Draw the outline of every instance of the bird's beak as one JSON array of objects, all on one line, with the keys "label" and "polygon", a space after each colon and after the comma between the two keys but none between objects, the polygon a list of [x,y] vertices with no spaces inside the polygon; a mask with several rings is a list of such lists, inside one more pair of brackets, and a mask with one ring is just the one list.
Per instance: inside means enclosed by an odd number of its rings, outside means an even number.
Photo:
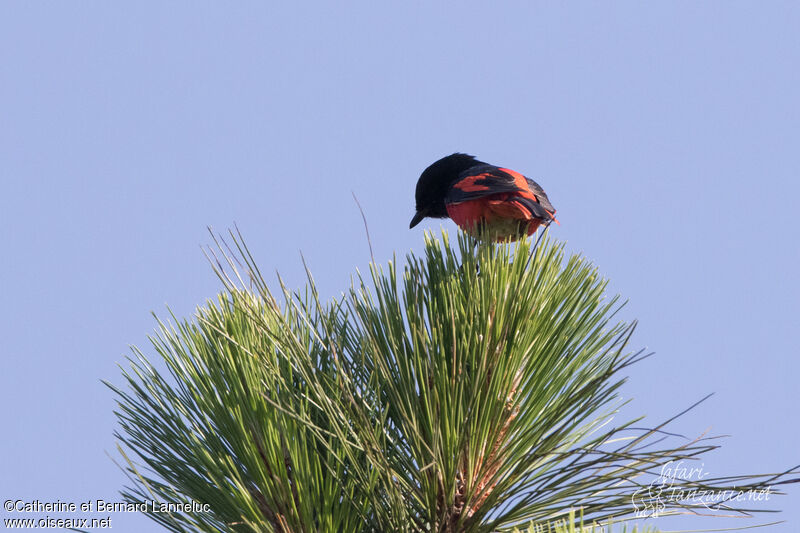
[{"label": "bird's beak", "polygon": [[423,219],[427,216],[427,209],[423,209],[418,211],[417,211],[410,223],[409,228],[413,228],[414,227]]}]

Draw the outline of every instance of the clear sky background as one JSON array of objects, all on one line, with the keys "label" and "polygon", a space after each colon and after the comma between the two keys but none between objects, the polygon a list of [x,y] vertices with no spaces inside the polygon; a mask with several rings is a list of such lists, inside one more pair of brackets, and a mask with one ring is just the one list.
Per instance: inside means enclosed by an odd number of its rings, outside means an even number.
[{"label": "clear sky background", "polygon": [[[264,272],[278,270],[293,287],[303,283],[302,250],[325,297],[345,291],[355,269],[368,266],[369,253],[353,190],[365,210],[378,262],[422,248],[424,228],[440,228],[436,220],[409,231],[416,178],[431,161],[458,150],[520,171],[544,185],[562,221],[551,233],[591,259],[630,302],[622,314],[641,321],[632,343],[657,353],[632,369],[623,393],[634,400],[624,418],[645,414],[654,425],[711,392],[716,395],[671,427],[688,436],[728,433],[723,449],[704,459],[704,469],[714,475],[776,471],[800,463],[798,419],[799,236],[797,217],[800,185],[800,4],[793,2],[409,2],[310,3],[306,2],[3,2],[0,6],[0,281],[2,285],[0,403],[5,410],[0,437],[0,499],[116,500],[125,478],[106,453],[115,456],[113,396],[99,380],[121,382],[118,368],[132,343],[150,351],[145,337],[155,327],[150,311],[165,315],[166,304],[183,317],[221,288],[199,249],[210,242],[206,225],[223,231],[237,222]],[[800,489],[773,502],[789,522],[768,531],[800,531]],[[757,522],[660,518],[650,523],[665,529],[723,527]],[[114,531],[158,531],[157,526],[139,515],[113,515]]]}]

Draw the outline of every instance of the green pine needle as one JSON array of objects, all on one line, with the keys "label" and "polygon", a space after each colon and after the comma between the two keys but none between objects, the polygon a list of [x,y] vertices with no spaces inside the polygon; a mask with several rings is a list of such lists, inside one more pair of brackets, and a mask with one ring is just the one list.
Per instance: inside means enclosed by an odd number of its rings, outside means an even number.
[{"label": "green pine needle", "polygon": [[[582,526],[635,519],[635,512],[664,506],[660,513],[691,513],[699,504],[665,499],[649,486],[667,461],[690,460],[717,447],[704,438],[666,447],[661,441],[663,427],[634,431],[635,420],[619,422],[621,371],[642,355],[626,348],[635,325],[615,321],[620,299],[606,296],[606,282],[591,263],[579,256],[567,257],[561,244],[545,238],[533,253],[529,242],[478,249],[462,236],[454,247],[444,232],[439,239],[427,234],[424,255],[409,255],[401,273],[395,261],[356,278],[349,292],[333,302],[321,302],[310,274],[304,291],[293,292],[280,283],[278,297],[272,294],[239,233],[231,233],[232,247],[219,238],[208,256],[226,291],[187,320],[160,321],[152,338],[153,362],[135,348],[121,386],[108,385],[117,393],[120,449],[131,483],[122,494],[128,502],[207,503],[204,509],[148,515],[171,531],[367,532],[374,531],[484,532],[499,531],[607,531]],[[786,474],[675,481],[681,490],[761,489],[788,481]],[[726,513],[736,509],[736,502],[727,502]]]}]

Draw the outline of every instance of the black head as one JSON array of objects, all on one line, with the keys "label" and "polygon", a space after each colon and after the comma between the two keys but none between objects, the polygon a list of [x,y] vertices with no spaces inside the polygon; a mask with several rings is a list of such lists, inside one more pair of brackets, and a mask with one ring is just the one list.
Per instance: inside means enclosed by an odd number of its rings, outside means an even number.
[{"label": "black head", "polygon": [[411,229],[426,217],[439,218],[448,217],[445,205],[445,197],[449,188],[463,171],[477,165],[484,164],[473,156],[461,153],[454,153],[435,162],[425,169],[417,182],[415,198],[416,202],[416,213],[409,224]]}]

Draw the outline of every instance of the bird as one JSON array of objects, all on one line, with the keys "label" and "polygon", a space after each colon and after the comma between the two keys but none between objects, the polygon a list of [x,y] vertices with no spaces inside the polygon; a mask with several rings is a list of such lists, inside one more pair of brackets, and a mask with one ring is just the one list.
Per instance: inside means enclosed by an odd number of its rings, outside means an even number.
[{"label": "bird", "polygon": [[418,180],[415,193],[416,211],[408,228],[413,228],[425,218],[450,218],[465,232],[480,242],[499,242],[518,240],[534,233],[541,226],[545,227],[554,221],[558,224],[555,215],[556,211],[542,188],[534,181],[513,170],[488,164],[464,153],[453,153],[434,162],[423,171]]}]

